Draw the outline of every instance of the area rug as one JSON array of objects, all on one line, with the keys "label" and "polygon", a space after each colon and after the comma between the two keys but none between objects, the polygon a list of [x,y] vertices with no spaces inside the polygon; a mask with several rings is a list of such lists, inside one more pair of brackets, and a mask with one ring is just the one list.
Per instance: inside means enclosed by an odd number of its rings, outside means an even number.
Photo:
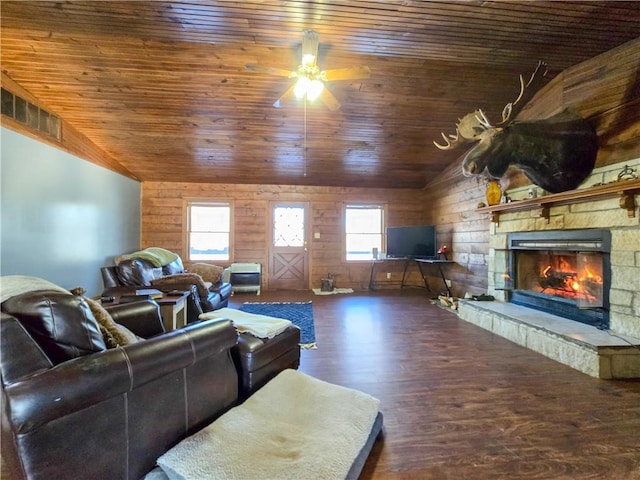
[{"label": "area rug", "polygon": [[300,328],[301,334],[300,347],[306,349],[316,349],[317,347],[315,336],[315,331],[313,313],[312,302],[245,302],[239,310],[249,313],[287,319]]}]

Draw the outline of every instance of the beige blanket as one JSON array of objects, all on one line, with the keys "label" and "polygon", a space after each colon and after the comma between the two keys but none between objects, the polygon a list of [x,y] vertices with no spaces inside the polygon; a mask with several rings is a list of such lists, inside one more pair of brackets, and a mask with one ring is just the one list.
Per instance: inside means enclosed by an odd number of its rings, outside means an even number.
[{"label": "beige blanket", "polygon": [[242,333],[249,333],[259,338],[272,338],[281,333],[293,323],[290,320],[245,312],[235,309],[225,307],[211,312],[207,312],[199,315],[199,319],[203,320],[227,318],[231,320],[238,331]]},{"label": "beige blanket", "polygon": [[148,261],[155,267],[162,267],[174,261],[178,258],[177,254],[168,250],[158,247],[148,247],[146,249],[129,254],[120,255],[114,259],[114,263],[117,264],[124,260],[134,258],[140,258]]},{"label": "beige blanket", "polygon": [[158,459],[158,464],[170,480],[195,480],[218,479],[248,480],[265,479],[273,480],[304,479],[333,480],[345,478],[352,464],[367,440],[379,409],[379,400],[359,391],[324,382],[294,370],[285,370],[241,405],[230,410],[206,428],[181,442]]},{"label": "beige blanket", "polygon": [[69,291],[53,283],[38,277],[21,275],[0,276],[0,303],[14,296],[31,291],[42,290],[54,290],[70,294]]}]

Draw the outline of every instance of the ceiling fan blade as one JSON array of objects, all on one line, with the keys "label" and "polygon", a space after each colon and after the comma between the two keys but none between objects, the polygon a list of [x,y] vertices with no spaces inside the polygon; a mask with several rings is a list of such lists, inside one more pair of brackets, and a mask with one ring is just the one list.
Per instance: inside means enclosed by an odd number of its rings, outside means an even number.
[{"label": "ceiling fan blade", "polygon": [[321,101],[332,111],[338,110],[341,106],[340,102],[337,99],[325,86],[320,96]]},{"label": "ceiling fan blade", "polygon": [[284,93],[273,105],[274,107],[279,108],[280,108],[286,105],[284,104],[290,103],[293,98],[295,98],[294,90],[295,86],[295,84],[289,87]]},{"label": "ceiling fan blade", "polygon": [[356,67],[352,67],[337,69],[326,70],[324,73],[327,81],[345,80],[354,79],[365,78],[369,78],[371,73],[371,69],[367,66],[358,66]]},{"label": "ceiling fan blade", "polygon": [[291,77],[293,72],[283,69],[272,67],[265,67],[258,64],[246,64],[245,67],[247,71],[249,71],[261,73],[265,73],[276,76]]},{"label": "ceiling fan blade", "polygon": [[303,31],[302,54],[302,65],[311,67],[316,65],[317,59],[319,40],[318,33],[313,30],[308,29]]}]

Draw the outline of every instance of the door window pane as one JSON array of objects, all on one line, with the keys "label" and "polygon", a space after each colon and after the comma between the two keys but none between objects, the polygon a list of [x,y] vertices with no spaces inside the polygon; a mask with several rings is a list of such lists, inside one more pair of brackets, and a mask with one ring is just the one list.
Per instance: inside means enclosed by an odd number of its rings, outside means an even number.
[{"label": "door window pane", "polygon": [[284,207],[280,206],[274,208],[274,232],[273,239],[275,247],[300,247],[304,246],[304,207]]}]

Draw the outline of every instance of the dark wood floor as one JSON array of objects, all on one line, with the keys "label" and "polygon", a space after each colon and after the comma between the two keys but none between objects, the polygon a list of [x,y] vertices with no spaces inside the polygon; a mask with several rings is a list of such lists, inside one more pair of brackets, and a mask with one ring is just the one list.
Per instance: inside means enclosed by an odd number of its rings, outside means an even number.
[{"label": "dark wood floor", "polygon": [[640,479],[640,381],[608,381],[592,378],[459,319],[455,313],[430,304],[422,292],[414,290],[317,296],[310,292],[264,292],[259,296],[247,293],[233,295],[231,307],[247,301],[313,301],[318,350],[303,350],[300,370],[323,380],[362,390],[380,399],[385,421],[383,438],[378,441],[364,469],[361,479],[545,479]]}]

